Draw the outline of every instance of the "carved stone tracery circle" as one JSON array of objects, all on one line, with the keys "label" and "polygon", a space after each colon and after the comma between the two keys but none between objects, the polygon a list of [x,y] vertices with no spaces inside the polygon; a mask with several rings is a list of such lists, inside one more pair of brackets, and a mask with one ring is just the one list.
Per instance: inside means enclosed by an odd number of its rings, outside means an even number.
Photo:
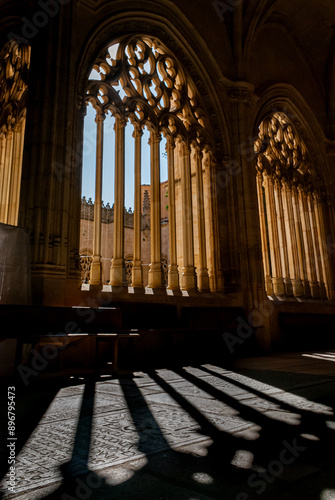
[{"label": "carved stone tracery circle", "polygon": [[315,156],[307,148],[304,140],[291,121],[285,114],[277,112],[264,119],[259,127],[259,132],[254,144],[254,148],[256,156],[256,171],[261,174],[264,172],[274,182],[281,183],[285,182],[288,187],[296,187],[312,193],[320,193],[322,190],[322,184],[321,180],[317,175],[315,164]]},{"label": "carved stone tracery circle", "polygon": [[149,129],[164,133],[165,136],[174,137],[179,135],[189,141],[195,140],[200,144],[213,142],[211,126],[205,110],[205,106],[196,85],[185,73],[172,53],[156,37],[128,35],[113,44],[96,59],[86,91],[86,102],[90,102],[96,110],[109,111],[113,114],[128,119],[133,123],[142,126],[146,125]]}]

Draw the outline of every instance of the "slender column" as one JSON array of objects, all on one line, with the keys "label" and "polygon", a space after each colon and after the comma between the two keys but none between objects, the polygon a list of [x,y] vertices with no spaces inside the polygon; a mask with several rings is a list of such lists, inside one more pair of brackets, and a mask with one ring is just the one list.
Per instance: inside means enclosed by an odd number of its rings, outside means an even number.
[{"label": "slender column", "polygon": [[202,162],[203,154],[198,146],[193,145],[192,147],[195,155],[196,193],[197,220],[198,224],[199,255],[199,269],[197,269],[197,283],[199,292],[205,291],[209,291],[209,280],[207,264],[206,247],[205,219],[204,212],[204,198],[203,189],[202,166]]},{"label": "slender column", "polygon": [[96,149],[96,161],[95,184],[94,220],[93,237],[93,256],[90,273],[90,284],[97,285],[101,283],[102,272],[101,255],[101,221],[102,199],[102,178],[103,156],[103,125],[105,117],[104,112],[98,111],[95,120],[97,124]]},{"label": "slender column", "polygon": [[302,225],[304,242],[306,262],[307,274],[309,282],[310,289],[312,297],[319,297],[320,293],[319,286],[317,280],[315,264],[313,244],[312,241],[308,210],[307,199],[306,193],[302,187],[298,187],[299,195],[299,204],[301,216]]},{"label": "slender column", "polygon": [[151,174],[151,257],[151,261],[148,274],[148,288],[162,288],[161,254],[161,217],[160,194],[160,164],[159,147],[161,138],[160,134],[154,131],[151,131],[149,142],[150,148]]},{"label": "slender column", "polygon": [[303,294],[303,289],[300,272],[298,248],[296,230],[294,224],[294,218],[291,189],[287,182],[284,179],[282,188],[284,219],[286,228],[288,229],[286,234],[287,236],[288,254],[290,273],[293,291],[293,295],[300,298]]},{"label": "slender column", "polygon": [[183,241],[183,264],[181,278],[181,290],[190,291],[195,290],[195,277],[194,256],[193,233],[192,204],[191,172],[190,163],[190,149],[182,140],[179,144],[179,151],[181,163],[181,180],[182,202],[182,219]]},{"label": "slender column", "polygon": [[168,165],[168,185],[169,207],[169,256],[170,260],[168,268],[168,289],[175,290],[179,288],[179,281],[177,261],[176,223],[176,211],[175,188],[175,167],[174,163],[175,147],[175,142],[171,137],[167,138],[166,146]]},{"label": "slender column", "polygon": [[124,176],[125,150],[125,131],[126,121],[122,120],[120,116],[115,115],[115,122],[114,126],[115,134],[115,188],[114,211],[114,222],[113,245],[113,257],[110,272],[110,284],[113,286],[125,286],[124,246]]},{"label": "slender column", "polygon": [[332,285],[332,282],[328,258],[329,260],[326,235],[323,218],[323,213],[322,206],[320,198],[316,194],[315,199],[315,209],[316,221],[318,237],[320,243],[321,251],[321,260],[323,275],[325,279],[325,283],[327,292],[327,297],[332,300],[335,296]]},{"label": "slender column", "polygon": [[1,133],[0,138],[0,222],[4,222],[2,218],[3,214],[4,198],[4,192],[5,166],[6,144],[6,133],[5,131]]},{"label": "slender column", "polygon": [[292,190],[292,196],[293,210],[295,225],[295,232],[297,240],[297,246],[298,250],[300,271],[300,275],[303,285],[304,294],[306,297],[310,297],[310,290],[307,272],[305,252],[303,236],[300,210],[299,201],[299,196],[297,187],[293,185]]},{"label": "slender column", "polygon": [[311,233],[314,255],[314,260],[317,280],[319,284],[320,297],[326,297],[325,280],[322,267],[321,259],[320,242],[318,236],[316,221],[315,210],[315,204],[313,195],[310,191],[307,195],[307,200],[309,219],[311,229]]},{"label": "slender column", "polygon": [[264,182],[266,201],[268,225],[272,272],[273,291],[275,295],[285,295],[285,289],[283,279],[279,243],[277,220],[275,206],[273,182],[267,173],[264,176]]},{"label": "slender column", "polygon": [[285,225],[284,220],[283,201],[282,196],[282,185],[280,180],[276,179],[274,183],[274,191],[275,205],[277,218],[277,222],[279,241],[279,248],[281,259],[283,278],[285,286],[286,295],[290,296],[293,294],[292,283],[290,277],[290,271],[288,255],[287,241]]},{"label": "slender column", "polygon": [[22,162],[23,149],[24,131],[24,121],[15,126],[14,129],[13,155],[11,176],[10,191],[9,206],[8,223],[12,225],[17,225],[18,219],[19,203],[21,182]]},{"label": "slender column", "polygon": [[135,124],[135,129],[133,135],[135,142],[134,176],[135,193],[134,200],[134,248],[133,255],[132,278],[132,286],[138,288],[142,287],[143,283],[142,275],[141,254],[141,139],[143,132],[139,125]]},{"label": "slender column", "polygon": [[12,167],[13,147],[14,137],[14,133],[12,129],[11,129],[6,132],[5,164],[4,172],[2,192],[1,201],[1,215],[0,220],[7,225],[8,221],[9,204],[10,184],[10,179]]},{"label": "slender column", "polygon": [[263,177],[261,172],[257,172],[256,182],[257,182],[258,203],[260,218],[261,240],[263,260],[264,273],[265,279],[265,286],[267,295],[269,296],[273,295],[273,286],[271,278],[271,271],[269,254],[268,245],[268,240],[266,226],[266,216],[264,208],[263,193]]}]

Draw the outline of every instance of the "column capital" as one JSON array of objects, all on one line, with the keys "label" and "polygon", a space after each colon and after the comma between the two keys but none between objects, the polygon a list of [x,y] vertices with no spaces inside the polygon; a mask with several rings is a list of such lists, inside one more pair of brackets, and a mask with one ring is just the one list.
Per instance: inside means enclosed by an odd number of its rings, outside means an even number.
[{"label": "column capital", "polygon": [[176,146],[176,142],[174,138],[172,136],[168,136],[166,139],[166,151],[168,151],[170,149],[174,150]]},{"label": "column capital", "polygon": [[162,136],[160,132],[153,130],[151,130],[150,135],[150,137],[148,141],[148,144],[151,146],[156,143],[156,144],[161,142]]},{"label": "column capital", "polygon": [[197,159],[202,159],[204,155],[203,156],[203,151],[200,145],[194,140],[191,144],[191,149],[193,150],[194,158]]},{"label": "column capital", "polygon": [[132,136],[135,139],[143,136],[143,132],[144,133],[142,129],[139,125],[135,126],[134,124],[134,130]]},{"label": "column capital", "polygon": [[190,154],[191,150],[188,144],[185,143],[187,142],[181,141],[179,143],[179,154],[180,158],[191,155]]},{"label": "column capital", "polygon": [[103,110],[101,109],[97,110],[96,111],[95,121],[96,123],[100,122],[103,122],[105,120],[106,116]]}]

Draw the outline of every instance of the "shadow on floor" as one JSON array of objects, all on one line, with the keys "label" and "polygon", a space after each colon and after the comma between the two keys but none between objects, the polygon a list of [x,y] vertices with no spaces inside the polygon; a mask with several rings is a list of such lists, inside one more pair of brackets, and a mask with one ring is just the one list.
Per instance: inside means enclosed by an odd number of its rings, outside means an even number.
[{"label": "shadow on floor", "polygon": [[[61,466],[62,484],[51,494],[44,496],[43,500],[71,500],[83,498],[94,500],[120,499],[139,500],[249,500],[255,498],[268,499],[281,498],[298,500],[298,494],[290,492],[299,475],[299,471],[316,464],[321,467],[334,465],[333,449],[335,431],[326,424],[335,417],[303,409],[277,398],[275,394],[267,394],[242,380],[235,380],[213,368],[199,366],[202,376],[196,376],[187,369],[180,367],[168,367],[171,372],[204,392],[211,398],[228,406],[245,421],[254,423],[259,427],[258,435],[253,438],[219,429],[215,422],[215,415],[209,416],[196,406],[193,400],[180,392],[156,370],[147,373],[162,391],[169,396],[190,416],[197,426],[197,432],[208,438],[206,455],[200,455],[183,449],[175,450],[171,448],[164,433],[136,382],[135,375],[118,379],[138,437],[136,447],[146,460],[139,470],[135,465],[126,480],[111,475],[114,469],[110,468],[107,481],[104,470],[100,473],[89,469],[89,457],[94,416],[96,381],[91,377],[85,378],[85,386],[71,460]],[[21,448],[57,392],[57,386],[50,390],[44,387],[45,400],[42,396],[42,388],[36,396],[36,409],[21,440]],[[238,399],[225,391],[225,386],[212,385],[205,377],[212,376],[217,380],[247,391],[265,402],[264,411],[249,404],[249,399]],[[271,413],[266,413],[266,403],[277,406],[289,415],[296,414],[299,418],[294,423],[289,419],[279,420]],[[254,457],[247,469],[231,465],[238,453]],[[311,500],[321,500],[321,492],[328,484],[324,482],[316,487]],[[270,370],[264,370],[257,376],[266,383],[274,377]],[[33,392],[32,388],[22,401],[22,410],[26,411],[23,403],[27,404]],[[293,472],[292,482],[282,480],[283,476]],[[280,375],[285,388],[289,374]],[[314,375],[314,383],[319,378]],[[315,434],[317,439],[311,439]]]}]

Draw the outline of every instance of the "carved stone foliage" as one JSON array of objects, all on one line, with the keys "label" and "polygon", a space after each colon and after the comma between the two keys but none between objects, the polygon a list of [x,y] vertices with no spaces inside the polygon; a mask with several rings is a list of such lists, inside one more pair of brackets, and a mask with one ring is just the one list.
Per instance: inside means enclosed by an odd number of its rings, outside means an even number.
[{"label": "carved stone foliage", "polygon": [[22,110],[22,103],[24,95],[28,85],[28,76],[30,60],[30,47],[13,40],[6,44],[0,53],[0,130],[11,129],[19,119],[19,115]]},{"label": "carved stone foliage", "polygon": [[87,90],[86,101],[91,102],[95,109],[104,113],[109,111],[113,114],[118,114],[123,118],[128,118],[142,128],[145,124],[149,128],[173,136],[179,134],[189,140],[195,139],[199,142],[207,142],[210,137],[209,124],[201,98],[194,84],[185,74],[179,65],[175,57],[158,39],[146,36],[128,36],[113,44],[96,60],[91,73]]},{"label": "carved stone foliage", "polygon": [[256,168],[259,173],[265,171],[272,180],[277,181],[285,182],[291,187],[295,186],[305,190],[319,194],[322,190],[322,186],[321,179],[316,175],[315,164],[315,160],[308,150],[300,134],[298,134],[294,125],[286,115],[278,112],[268,117],[260,124],[258,136],[255,141],[254,145],[257,161]]}]

